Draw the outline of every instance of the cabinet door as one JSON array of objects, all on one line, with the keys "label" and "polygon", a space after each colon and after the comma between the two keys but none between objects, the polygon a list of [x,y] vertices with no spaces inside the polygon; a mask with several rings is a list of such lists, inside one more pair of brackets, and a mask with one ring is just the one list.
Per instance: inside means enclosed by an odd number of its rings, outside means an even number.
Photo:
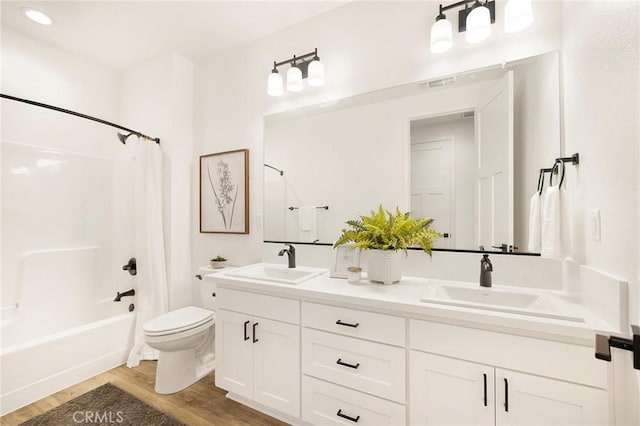
[{"label": "cabinet door", "polygon": [[299,326],[256,317],[252,325],[253,357],[254,386],[253,399],[257,402],[295,417],[300,417],[300,330]]},{"label": "cabinet door", "polygon": [[218,309],[216,315],[216,337],[215,341],[216,357],[215,382],[216,386],[248,398],[252,398],[253,380],[253,347],[251,337],[251,316],[224,310]]},{"label": "cabinet door", "polygon": [[600,425],[609,424],[608,411],[608,398],[605,390],[527,374],[500,369],[496,369],[496,425],[543,425],[547,426]]},{"label": "cabinet door", "polygon": [[415,425],[493,425],[495,420],[494,399],[494,371],[493,367],[425,353],[412,350],[410,354],[410,413],[410,424]]}]

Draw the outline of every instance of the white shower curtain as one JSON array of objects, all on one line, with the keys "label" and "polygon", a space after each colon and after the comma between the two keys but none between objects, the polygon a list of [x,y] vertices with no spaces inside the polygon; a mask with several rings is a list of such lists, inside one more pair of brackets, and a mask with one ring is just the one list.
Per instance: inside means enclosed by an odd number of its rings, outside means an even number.
[{"label": "white shower curtain", "polygon": [[162,218],[162,153],[159,145],[153,142],[139,139],[135,141],[130,139],[127,145],[131,144],[135,152],[134,158],[135,236],[137,266],[138,272],[136,276],[136,297],[137,301],[136,312],[135,340],[127,362],[127,367],[136,367],[142,359],[158,359],[158,351],[150,347],[145,343],[143,325],[151,319],[168,311],[168,290]]}]

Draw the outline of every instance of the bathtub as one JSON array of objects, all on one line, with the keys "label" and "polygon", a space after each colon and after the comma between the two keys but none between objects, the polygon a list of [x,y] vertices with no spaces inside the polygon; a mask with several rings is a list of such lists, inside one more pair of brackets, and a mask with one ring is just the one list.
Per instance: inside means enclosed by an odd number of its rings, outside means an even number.
[{"label": "bathtub", "polygon": [[5,414],[125,362],[133,343],[135,312],[130,313],[128,305],[136,303],[136,297],[126,297],[120,302],[113,302],[116,294],[136,287],[137,279],[121,269],[135,253],[134,224],[133,164],[129,159],[105,158],[24,144],[2,141],[0,161],[1,187],[0,215],[2,235],[0,283],[0,414]]},{"label": "bathtub", "polygon": [[8,413],[58,391],[124,363],[133,344],[135,313],[126,313],[46,336],[6,347],[0,355],[1,375],[0,416]]}]

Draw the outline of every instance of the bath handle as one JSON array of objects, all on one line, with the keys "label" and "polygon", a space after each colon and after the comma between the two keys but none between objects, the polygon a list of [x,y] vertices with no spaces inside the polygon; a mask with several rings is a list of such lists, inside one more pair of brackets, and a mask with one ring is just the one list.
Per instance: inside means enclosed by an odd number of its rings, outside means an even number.
[{"label": "bath handle", "polygon": [[137,258],[134,257],[130,258],[127,264],[122,266],[122,270],[127,271],[130,273],[128,274],[135,276],[137,273],[137,268],[136,259]]},{"label": "bath handle", "polygon": [[244,322],[244,341],[250,340],[249,339],[249,337],[247,333],[247,325],[251,322],[247,320],[247,321]]},{"label": "bath handle", "polygon": [[256,327],[260,324],[256,322],[257,323],[254,323],[252,327],[253,329],[253,343],[255,343],[259,341],[256,337]]}]

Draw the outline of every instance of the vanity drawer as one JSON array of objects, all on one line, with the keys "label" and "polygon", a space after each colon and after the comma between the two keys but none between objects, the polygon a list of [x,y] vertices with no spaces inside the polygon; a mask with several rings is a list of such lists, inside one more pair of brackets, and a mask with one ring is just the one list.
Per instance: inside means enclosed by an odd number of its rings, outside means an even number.
[{"label": "vanity drawer", "polygon": [[406,424],[405,406],[309,377],[303,375],[302,382],[302,419],[307,422],[318,425],[390,425],[397,426]]},{"label": "vanity drawer", "polygon": [[303,373],[341,385],[395,401],[405,403],[405,350],[401,348],[305,328],[303,328],[302,337],[302,367]]},{"label": "vanity drawer", "polygon": [[249,292],[230,289],[219,286],[216,292],[217,305],[218,309],[223,309],[262,317],[295,324],[300,324],[300,302],[295,300],[265,295]]},{"label": "vanity drawer", "polygon": [[406,342],[405,331],[405,319],[400,317],[320,304],[302,302],[302,322],[303,326],[327,331],[340,334],[404,347]]}]

